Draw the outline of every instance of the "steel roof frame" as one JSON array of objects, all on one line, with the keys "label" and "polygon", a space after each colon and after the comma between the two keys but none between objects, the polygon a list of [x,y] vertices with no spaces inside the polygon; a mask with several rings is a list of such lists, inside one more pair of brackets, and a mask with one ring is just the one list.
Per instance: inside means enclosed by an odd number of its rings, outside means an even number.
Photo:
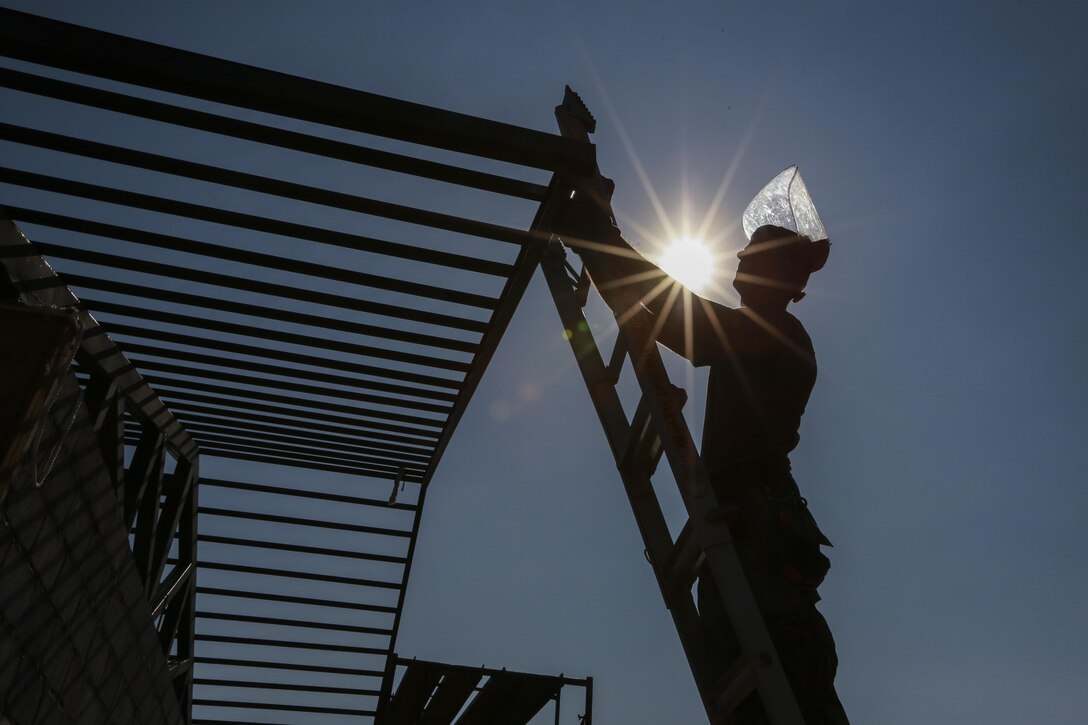
[{"label": "steel roof frame", "polygon": [[[205,478],[198,485],[207,498],[222,496],[234,507],[201,503],[199,519],[234,521],[227,532],[200,527],[198,572],[343,587],[349,598],[302,596],[269,585],[196,586],[198,622],[252,626],[264,636],[196,631],[196,705],[207,709],[210,723],[226,708],[370,716],[374,707],[331,707],[307,701],[231,700],[205,694],[219,687],[376,698],[384,688],[344,684],[344,677],[383,678],[393,655],[428,485],[546,247],[549,200],[560,196],[562,179],[595,169],[593,145],[538,131],[357,91],[0,8],[0,53],[22,67],[0,67],[0,88],[81,112],[107,113],[127,123],[184,129],[226,141],[355,164],[538,204],[531,226],[521,229],[14,123],[0,122],[0,141],[29,151],[76,157],[106,179],[90,183],[39,169],[0,167],[0,182],[33,199],[4,207],[11,218],[28,229],[36,254],[56,261],[61,282],[79,291],[79,304],[121,348],[109,373],[124,392],[178,420],[169,433],[176,449],[216,457],[373,478],[395,484],[391,500],[319,489]],[[235,232],[336,248],[343,254],[395,260],[399,270],[446,269],[502,282],[499,294],[322,262],[209,241],[178,228]],[[217,199],[239,192],[352,216],[351,232],[124,188],[108,170],[119,166],[216,190]],[[549,184],[366,146],[352,140],[236,117],[236,108],[552,172]],[[493,258],[381,238],[354,230],[374,219],[514,245]],[[305,556],[331,567],[348,560],[387,568],[386,577],[340,575],[289,566],[272,568],[245,558],[262,551]],[[264,647],[386,658],[372,668],[347,667],[248,654]],[[238,674],[207,677],[203,665],[337,675],[336,681],[259,682]],[[346,507],[362,520],[395,520],[381,525],[290,515],[294,505]],[[366,537],[329,546],[298,540],[298,530]],[[324,631],[377,638],[377,644],[336,644],[304,636]],[[129,446],[138,445],[141,429],[130,421],[122,432]],[[293,617],[260,608],[263,601],[295,607]],[[378,615],[375,619],[338,619],[327,610]],[[397,502],[396,483],[416,485],[417,493]],[[57,77],[57,70],[100,79],[94,83]],[[219,654],[202,654],[201,643],[219,645]],[[29,252],[6,246],[7,261]],[[58,281],[37,282],[45,295]],[[404,305],[381,298],[391,291]]]}]

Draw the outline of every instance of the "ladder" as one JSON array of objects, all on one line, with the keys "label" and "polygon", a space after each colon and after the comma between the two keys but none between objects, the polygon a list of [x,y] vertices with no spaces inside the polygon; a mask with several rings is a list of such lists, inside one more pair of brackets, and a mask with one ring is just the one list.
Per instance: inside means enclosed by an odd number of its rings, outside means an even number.
[{"label": "ladder", "polygon": [[[609,443],[665,603],[670,612],[711,724],[728,723],[730,714],[751,693],[756,690],[772,725],[803,725],[803,719],[736,554],[726,520],[728,512],[721,507],[711,487],[694,440],[681,411],[687,394],[670,382],[653,333],[653,317],[639,307],[638,293],[623,301],[624,309],[640,309],[619,323],[619,335],[606,365],[583,313],[594,270],[576,271],[567,260],[563,242],[553,235],[542,261],[542,268],[570,344]],[[723,670],[713,651],[690,590],[701,566],[711,573],[743,654]],[[650,479],[663,455],[669,464],[689,517],[675,542],[667,526]],[[555,109],[562,135],[587,141],[595,123],[579,97],[568,87],[564,103]],[[630,423],[625,415],[616,387],[623,366],[629,358],[642,395]],[[553,186],[553,193],[570,195],[570,186]]]}]

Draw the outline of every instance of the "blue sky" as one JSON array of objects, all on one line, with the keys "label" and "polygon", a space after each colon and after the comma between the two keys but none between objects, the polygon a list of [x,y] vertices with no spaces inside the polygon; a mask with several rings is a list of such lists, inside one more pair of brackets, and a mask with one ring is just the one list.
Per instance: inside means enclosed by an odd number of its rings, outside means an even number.
[{"label": "blue sky", "polygon": [[[840,646],[840,696],[856,724],[1083,722],[1079,691],[1088,673],[1084,442],[1088,428],[1088,350],[1082,276],[1088,260],[1082,229],[1088,155],[1081,131],[1088,103],[1083,77],[1088,11],[1074,2],[1012,3],[558,2],[525,4],[390,2],[3,2],[6,6],[395,97],[549,131],[565,83],[580,91],[601,122],[595,138],[602,171],[616,180],[621,225],[664,233],[621,137],[625,135],[674,224],[699,224],[732,163],[736,170],[711,229],[726,230],[761,186],[789,163],[799,164],[833,241],[832,257],[795,310],[814,340],[821,371],[793,461],[798,482],[835,547],[822,605]],[[410,656],[595,678],[597,723],[699,723],[703,714],[599,428],[540,276],[531,286],[444,460],[429,496],[398,649]],[[705,377],[672,362],[700,411]],[[526,227],[533,211],[495,210],[497,219]],[[607,338],[608,314],[596,300],[589,311]],[[434,198],[433,209],[456,208],[457,198]],[[671,524],[680,526],[679,505],[667,498]],[[723,242],[723,253],[743,244],[737,231]]]}]

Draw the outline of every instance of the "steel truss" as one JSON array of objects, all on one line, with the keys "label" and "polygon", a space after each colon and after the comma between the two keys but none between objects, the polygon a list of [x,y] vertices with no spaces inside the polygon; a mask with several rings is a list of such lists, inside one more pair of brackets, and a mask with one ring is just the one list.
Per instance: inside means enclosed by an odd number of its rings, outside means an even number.
[{"label": "steel truss", "polygon": [[[6,265],[50,259],[58,276],[27,279],[27,291],[78,306],[92,327],[85,343],[104,346],[78,357],[78,371],[111,467],[130,457],[123,488],[123,511],[135,530],[131,541],[156,613],[163,594],[173,594],[164,608],[190,646],[177,656],[192,664],[194,723],[268,718],[268,712],[373,715],[392,692],[386,675],[394,650],[429,482],[545,250],[549,214],[561,176],[579,176],[595,168],[593,145],[550,134],[305,79],[0,8],[1,145],[6,153],[0,176],[5,210],[34,243],[3,249]],[[525,211],[517,225],[355,194],[362,182],[381,192],[389,181],[417,184],[430,197],[456,187]],[[207,476],[211,458],[244,466],[237,475],[197,478],[197,449]],[[176,514],[189,538],[163,558],[163,536]],[[196,596],[195,625],[169,608],[183,594]],[[360,183],[337,189],[314,182],[347,168]],[[279,466],[309,473],[289,484],[268,479]],[[269,169],[309,172],[281,179]],[[506,174],[511,165],[531,179]]]}]

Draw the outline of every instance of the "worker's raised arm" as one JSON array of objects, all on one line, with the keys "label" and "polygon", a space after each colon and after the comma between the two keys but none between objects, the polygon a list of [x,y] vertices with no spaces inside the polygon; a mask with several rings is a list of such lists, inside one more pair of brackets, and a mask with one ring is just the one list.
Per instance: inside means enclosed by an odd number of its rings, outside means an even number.
[{"label": "worker's raised arm", "polygon": [[556,228],[564,242],[581,256],[597,289],[614,313],[622,320],[636,313],[639,304],[654,316],[656,336],[660,342],[696,365],[706,365],[712,352],[710,346],[719,344],[714,330],[717,305],[690,292],[645,258],[626,241],[614,223],[607,201],[597,194],[581,192],[575,194],[560,215]]}]

